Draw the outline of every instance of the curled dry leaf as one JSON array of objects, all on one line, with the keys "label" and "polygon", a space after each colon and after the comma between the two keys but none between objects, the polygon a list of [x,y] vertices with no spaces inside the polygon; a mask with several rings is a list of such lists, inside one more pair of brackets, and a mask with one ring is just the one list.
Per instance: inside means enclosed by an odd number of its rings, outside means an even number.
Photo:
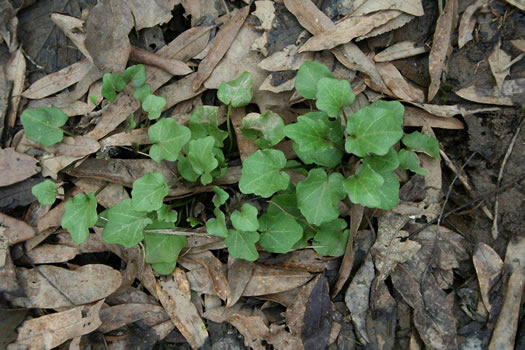
[{"label": "curled dry leaf", "polygon": [[227,300],[226,308],[229,308],[236,304],[242,295],[246,287],[252,276],[255,265],[254,263],[241,259],[235,259],[230,256],[228,262],[228,282],[231,287],[231,292]]},{"label": "curled dry leaf", "polygon": [[134,61],[142,63],[151,65],[159,68],[173,75],[186,75],[193,72],[184,62],[178,60],[172,59],[168,59],[146,50],[137,47],[133,47],[132,46],[129,59]]},{"label": "curled dry leaf", "polygon": [[433,42],[429,57],[429,72],[431,80],[428,93],[428,101],[431,101],[438,92],[441,82],[441,75],[446,69],[446,61],[452,47],[451,38],[452,33],[456,25],[456,21],[458,8],[457,0],[451,0],[446,2],[445,8],[438,19],[433,38]]},{"label": "curled dry leaf", "polygon": [[494,48],[492,53],[489,55],[488,60],[490,67],[492,73],[494,77],[499,91],[501,91],[506,76],[510,74],[510,66],[511,56],[501,49],[501,41],[498,41]]},{"label": "curled dry leaf", "polygon": [[[82,266],[75,270],[70,270],[50,265],[40,265],[38,268],[39,272],[34,269],[17,268],[17,274],[27,297],[14,298],[11,300],[14,305],[32,308],[44,308],[53,309],[72,306],[71,301],[76,305],[83,305],[104,298],[114,292],[121,285],[122,279],[120,272],[106,265],[96,264]],[[48,280],[52,281],[56,288],[50,285]],[[46,276],[47,280],[42,276]],[[67,295],[68,299],[63,294]],[[61,292],[56,289],[57,287]]]},{"label": "curled dry leaf", "polygon": [[167,23],[172,18],[171,11],[175,5],[175,1],[168,1],[164,0],[160,1],[152,1],[128,0],[126,2],[133,14],[136,30],[153,27],[160,24]]},{"label": "curled dry leaf", "polygon": [[110,208],[122,201],[122,200],[130,198],[128,193],[122,185],[113,183],[108,183],[104,181],[88,178],[81,178],[74,181],[75,185],[79,188],[85,193],[94,193],[99,192],[96,197],[98,203],[106,208]]},{"label": "curled dry leaf", "polygon": [[11,57],[8,62],[6,68],[6,74],[7,80],[12,82],[12,88],[7,116],[7,124],[11,129],[16,123],[18,113],[18,109],[20,102],[22,92],[24,88],[26,73],[26,61],[22,52],[19,48]]},{"label": "curled dry leaf", "polygon": [[213,285],[215,293],[223,300],[227,300],[230,296],[231,292],[229,283],[227,278],[222,264],[210,251],[200,253],[188,255],[184,256],[184,259],[188,259],[202,266],[206,270]]},{"label": "curled dry leaf", "polygon": [[405,107],[405,113],[403,125],[406,126],[411,126],[426,127],[448,129],[457,130],[464,129],[464,123],[458,119],[450,117],[443,117],[437,116],[426,111],[417,108],[409,107]]},{"label": "curled dry leaf", "polygon": [[93,62],[93,59],[87,49],[85,44],[84,21],[75,17],[69,16],[63,14],[57,13],[51,13],[51,19],[73,43],[82,54],[91,62]]},{"label": "curled dry leaf", "polygon": [[151,144],[151,140],[149,138],[147,129],[139,128],[141,129],[134,129],[128,132],[122,132],[114,134],[101,140],[100,143],[101,147],[122,146],[142,145],[146,145]]},{"label": "curled dry leaf", "polygon": [[409,57],[415,56],[427,52],[427,49],[423,46],[417,46],[416,42],[410,41],[403,41],[394,44],[377,54],[373,58],[375,62],[386,62]]},{"label": "curled dry leaf", "polygon": [[380,74],[382,79],[384,83],[391,92],[398,98],[402,100],[418,102],[424,102],[425,99],[424,92],[420,89],[416,87],[404,78],[396,67],[392,64],[387,62],[388,63],[380,63],[376,64],[377,69]]},{"label": "curled dry leaf", "polygon": [[468,6],[463,13],[460,22],[458,30],[458,46],[460,49],[467,43],[473,39],[472,33],[474,29],[475,25],[477,21],[474,15],[479,9],[488,4],[488,0],[477,0],[476,2]]},{"label": "curled dry leaf", "polygon": [[504,105],[506,106],[519,105],[523,103],[525,96],[525,79],[521,78],[522,79],[507,80],[503,82],[501,90],[500,90],[495,86],[477,86],[473,85],[456,91],[455,94],[467,100],[480,103],[487,104]]},{"label": "curled dry leaf", "polygon": [[116,305],[101,310],[100,317],[102,323],[98,330],[103,333],[107,333],[113,330],[120,328],[136,321],[141,320],[150,326],[170,320],[169,316],[162,307],[158,305],[139,303],[130,303],[126,304]]},{"label": "curled dry leaf", "polygon": [[314,59],[313,53],[309,52],[302,53],[298,53],[299,47],[295,45],[289,45],[280,51],[275,52],[271,55],[259,62],[258,67],[271,72],[279,71],[298,70],[301,65],[306,61],[310,61]]},{"label": "curled dry leaf", "polygon": [[486,309],[490,312],[492,308],[492,304],[490,301],[490,294],[496,282],[500,279],[503,266],[503,262],[499,256],[491,247],[484,243],[479,242],[473,254],[473,263],[476,270],[481,296]]},{"label": "curled dry leaf", "polygon": [[409,0],[405,1],[389,0],[379,0],[373,1],[359,0],[354,2],[350,15],[353,16],[363,15],[377,11],[386,10],[398,10],[410,14],[414,16],[420,16],[424,15],[424,11],[423,6],[421,0]]},{"label": "curled dry leaf", "polygon": [[59,263],[66,262],[72,259],[81,251],[77,248],[64,245],[42,244],[26,253],[34,264],[46,264]]},{"label": "curled dry leaf", "polygon": [[104,301],[102,300],[91,306],[80,306],[68,310],[31,319],[25,321],[18,330],[18,336],[16,342],[12,345],[17,348],[44,349],[54,348],[73,338],[88,334],[96,330],[102,323],[99,317],[99,313]]},{"label": "curled dry leaf", "polygon": [[24,180],[36,174],[41,170],[36,159],[29,155],[15,151],[13,148],[6,148],[4,149],[0,149],[0,169],[9,170],[3,172],[3,176],[0,177],[0,186],[7,186]]},{"label": "curled dry leaf", "polygon": [[360,41],[364,39],[374,37],[394,30],[403,26],[411,21],[415,17],[402,12],[400,15],[390,20],[386,23],[375,28],[365,35],[356,38],[356,41]]},{"label": "curled dry leaf", "polygon": [[4,214],[0,212],[0,227],[5,227],[4,235],[7,236],[10,245],[25,241],[35,236],[35,230],[29,225],[23,221],[14,218]]},{"label": "curled dry leaf", "polygon": [[131,49],[131,45],[129,41],[128,35],[134,25],[134,18],[130,8],[125,0],[101,0],[90,11],[86,21],[86,34],[85,45],[96,66],[102,71],[118,73],[123,72],[126,66]]}]

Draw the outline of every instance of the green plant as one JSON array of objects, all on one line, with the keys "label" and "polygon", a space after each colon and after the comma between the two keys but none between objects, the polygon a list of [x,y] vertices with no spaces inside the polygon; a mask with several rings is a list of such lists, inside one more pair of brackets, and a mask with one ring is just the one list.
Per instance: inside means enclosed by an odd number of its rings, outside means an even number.
[{"label": "green plant", "polygon": [[[326,66],[313,62],[306,62],[299,69],[296,80],[296,90],[304,97],[315,101],[317,110],[298,117],[296,122],[286,125],[280,116],[274,112],[252,113],[244,118],[241,130],[246,137],[254,141],[260,149],[245,159],[242,166],[239,188],[243,195],[255,195],[266,199],[267,206],[248,203],[248,197],[231,196],[220,187],[213,186],[213,216],[204,223],[192,216],[185,219],[193,226],[205,224],[209,234],[222,237],[231,256],[251,261],[258,259],[258,247],[273,253],[286,253],[293,249],[311,247],[322,255],[343,256],[349,233],[346,220],[340,217],[339,204],[343,199],[372,208],[391,209],[399,201],[399,180],[394,172],[400,167],[424,175],[416,152],[423,152],[439,159],[439,145],[437,140],[417,132],[405,135],[402,130],[404,107],[398,102],[377,101],[349,116],[343,110],[353,102],[355,97],[347,81],[335,79]],[[75,242],[82,243],[88,236],[89,228],[95,225],[103,226],[102,237],[106,242],[132,247],[144,241],[146,259],[160,275],[173,272],[179,254],[188,242],[178,226],[179,214],[164,202],[170,187],[161,173],[147,173],[133,183],[131,197],[97,215],[96,195],[77,195],[66,203],[62,224],[71,234]],[[227,164],[223,150],[227,138],[232,146],[230,115],[232,108],[246,106],[253,99],[251,76],[246,72],[235,80],[221,84],[216,96],[227,106],[227,132],[219,127],[217,106],[201,106],[193,111],[187,127],[180,125],[172,118],[162,118],[149,127],[148,134],[152,143],[148,155],[157,162],[175,162],[180,175],[186,180],[207,185],[226,173]],[[134,95],[153,119],[159,117],[163,106],[151,97],[151,88],[146,83],[142,68],[134,66],[121,75],[104,76],[104,97],[111,99],[131,81],[135,87]],[[291,139],[298,160],[287,160],[283,151],[272,148],[286,137]],[[49,202],[52,189],[39,185],[35,190],[39,197]],[[291,182],[292,171],[305,177],[294,186]],[[399,141],[406,147],[397,151]]]}]

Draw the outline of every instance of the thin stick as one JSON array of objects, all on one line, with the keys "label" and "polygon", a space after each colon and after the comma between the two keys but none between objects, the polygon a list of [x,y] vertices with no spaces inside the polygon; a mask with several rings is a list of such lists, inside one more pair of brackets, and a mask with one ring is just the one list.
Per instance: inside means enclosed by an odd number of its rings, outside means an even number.
[{"label": "thin stick", "polygon": [[[513,137],[505,155],[499,171],[497,183],[497,188],[500,187],[505,167],[514,147],[516,141],[521,129],[522,121],[520,123]],[[492,228],[492,235],[495,240],[498,236],[499,232],[498,231],[498,222],[499,200],[499,193],[496,193],[495,199],[494,214],[494,218]]]}]

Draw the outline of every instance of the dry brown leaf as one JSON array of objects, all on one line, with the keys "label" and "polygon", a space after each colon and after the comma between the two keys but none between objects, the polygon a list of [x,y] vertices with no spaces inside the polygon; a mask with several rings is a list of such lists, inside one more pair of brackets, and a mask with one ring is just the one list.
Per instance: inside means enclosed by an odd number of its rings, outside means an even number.
[{"label": "dry brown leaf", "polygon": [[206,89],[203,87],[198,90],[194,91],[192,85],[197,73],[193,73],[171,84],[164,86],[157,91],[157,95],[166,98],[166,105],[164,111],[183,101],[188,100],[202,93]]},{"label": "dry brown leaf", "polygon": [[75,116],[84,115],[91,112],[96,107],[91,104],[86,103],[82,101],[74,101],[72,102],[62,101],[57,97],[51,97],[38,100],[30,100],[27,106],[29,108],[36,108],[44,106],[53,106],[61,109],[64,113],[70,117]]},{"label": "dry brown leaf", "polygon": [[386,23],[375,28],[367,34],[356,38],[356,42],[360,41],[364,39],[374,37],[394,30],[403,26],[411,21],[415,17],[402,12],[400,15],[392,19]]},{"label": "dry brown leaf", "polygon": [[382,282],[375,284],[375,292],[372,294],[370,303],[371,305],[371,312],[368,316],[367,321],[367,331],[370,342],[370,348],[379,349],[395,349],[394,345],[397,337],[395,332],[392,332],[392,329],[396,329],[398,316],[398,309],[396,300],[392,296],[387,286],[383,280]]},{"label": "dry brown leaf", "polygon": [[405,126],[411,126],[437,128],[447,129],[458,130],[464,129],[464,125],[462,121],[452,117],[443,117],[437,116],[426,111],[417,108],[409,107],[405,107],[405,114],[403,124]]},{"label": "dry brown leaf", "polygon": [[208,79],[219,62],[227,52],[238,33],[249,13],[249,6],[246,6],[242,9],[241,9],[229,19],[228,23],[220,30],[212,41],[209,54],[200,62],[197,74],[192,84],[193,90],[198,90],[204,82]]},{"label": "dry brown leaf", "polygon": [[3,16],[0,16],[0,42],[5,41],[9,49],[9,52],[13,52],[17,49],[18,45],[17,34],[18,18],[16,16],[16,12],[12,5],[9,1],[2,1],[0,4],[0,12]]},{"label": "dry brown leaf", "polygon": [[374,13],[368,15],[348,17],[327,30],[315,35],[306,42],[299,50],[299,52],[312,51],[318,51],[330,49],[342,44],[348,43],[353,39],[367,34],[375,28],[384,24],[393,19],[402,13],[398,11],[388,10],[390,11],[382,11]]},{"label": "dry brown leaf", "polygon": [[398,98],[402,100],[418,102],[424,103],[425,99],[424,92],[408,81],[403,77],[399,71],[393,64],[387,62],[385,63],[380,63],[376,64],[377,69],[384,83],[391,92]]},{"label": "dry brown leaf", "polygon": [[171,12],[176,3],[172,0],[150,1],[145,2],[140,0],[129,0],[125,2],[131,9],[135,21],[134,25],[137,30],[153,27],[160,24],[167,23],[172,17]]},{"label": "dry brown leaf", "polygon": [[523,52],[525,52],[525,40],[523,39],[519,39],[515,40],[511,40],[511,43],[518,49]]},{"label": "dry brown leaf", "polygon": [[484,243],[480,242],[477,246],[472,257],[479,283],[481,296],[486,309],[490,312],[492,308],[492,304],[490,301],[490,294],[496,282],[500,279],[503,266],[503,262],[499,256],[491,247]]},{"label": "dry brown leaf", "polygon": [[507,80],[503,82],[502,88],[500,92],[496,86],[477,86],[473,85],[456,91],[455,94],[467,100],[484,104],[507,105],[505,106],[519,105],[523,103],[525,96],[525,79],[521,79]]},{"label": "dry brown leaf", "polygon": [[66,262],[72,259],[81,251],[75,247],[71,247],[64,245],[47,244],[43,244],[25,253],[31,260],[35,264],[46,264],[59,263]]},{"label": "dry brown leaf", "polygon": [[313,53],[307,52],[299,54],[298,51],[299,47],[295,45],[288,45],[283,49],[274,53],[266,58],[259,62],[258,67],[271,72],[278,71],[298,70],[302,64],[306,61],[310,61],[314,59]]},{"label": "dry brown leaf", "polygon": [[362,266],[359,268],[351,282],[345,294],[345,303],[352,314],[352,321],[356,329],[358,337],[361,343],[366,344],[370,342],[366,328],[366,319],[369,306],[369,298],[372,282],[375,276],[374,271],[374,266],[372,257],[369,253],[366,259]]},{"label": "dry brown leaf", "polygon": [[244,108],[237,108],[232,111],[231,116],[231,121],[234,129],[238,147],[240,153],[241,161],[243,161],[249,156],[254,153],[259,149],[255,143],[247,138],[241,131],[242,125],[242,120],[247,116]]},{"label": "dry brown leaf", "polygon": [[63,14],[57,13],[51,13],[51,19],[64,33],[73,43],[82,54],[91,62],[93,62],[93,59],[89,53],[85,45],[84,21],[75,17],[69,16]]},{"label": "dry brown leaf", "polygon": [[296,335],[300,335],[303,328],[304,322],[304,315],[306,310],[306,306],[313,289],[319,280],[322,276],[322,274],[319,274],[309,282],[303,286],[299,288],[299,292],[295,295],[294,301],[287,309],[284,315],[286,319],[286,323],[292,333]]},{"label": "dry brown leaf", "polygon": [[146,129],[140,128],[142,129],[134,129],[128,132],[122,132],[114,134],[101,140],[100,144],[102,148],[114,146],[123,146],[142,145],[146,145],[151,144],[151,140],[150,140]]},{"label": "dry brown leaf", "polygon": [[295,77],[284,82],[281,82],[279,85],[275,86],[273,84],[273,79],[274,81],[272,74],[271,74],[263,81],[264,82],[260,85],[259,90],[268,91],[278,94],[283,92],[292,91],[295,87]]},{"label": "dry brown leaf", "polygon": [[81,178],[74,181],[75,185],[79,188],[85,193],[95,193],[101,191],[96,195],[97,202],[101,205],[106,208],[110,208],[114,206],[123,200],[130,198],[128,193],[123,186],[119,184],[109,183],[99,180],[87,178]]},{"label": "dry brown leaf", "polygon": [[279,269],[264,265],[256,264],[253,274],[244,291],[243,296],[254,296],[277,293],[293,289],[304,284],[314,276],[309,273],[301,270],[283,269]]},{"label": "dry brown leaf", "polygon": [[9,106],[7,116],[7,124],[9,128],[13,128],[16,123],[16,119],[18,115],[18,109],[20,102],[22,92],[24,87],[26,72],[26,63],[25,58],[21,50],[19,49],[12,55],[7,64],[6,69],[6,74],[7,80],[12,82],[12,87]]},{"label": "dry brown leaf", "polygon": [[90,71],[92,64],[89,60],[84,59],[58,71],[47,75],[33,83],[30,87],[23,92],[21,96],[31,99],[40,99],[54,94],[78,82]]},{"label": "dry brown leaf", "polygon": [[64,137],[63,141],[55,145],[48,147],[43,147],[37,143],[32,142],[24,136],[20,142],[19,147],[25,148],[23,147],[42,149],[49,154],[58,156],[81,157],[89,155],[96,152],[100,149],[100,144],[95,139],[84,136],[74,136],[72,137],[68,136]]},{"label": "dry brown leaf", "polygon": [[231,288],[231,292],[227,300],[226,308],[229,308],[236,304],[242,295],[248,283],[252,276],[255,267],[254,263],[241,259],[235,259],[229,256],[228,263],[228,282]]},{"label": "dry brown leaf", "polygon": [[229,299],[231,292],[229,283],[225,273],[224,268],[220,260],[215,257],[210,251],[206,251],[201,253],[182,256],[181,259],[188,259],[202,266],[207,272],[214,288],[215,294],[223,300]]},{"label": "dry brown leaf", "polygon": [[[106,265],[96,264],[82,266],[75,270],[71,270],[51,265],[42,265],[38,266],[39,272],[34,269],[17,268],[17,275],[27,297],[15,297],[11,300],[14,305],[31,308],[45,308],[54,309],[62,307],[68,307],[90,303],[102,299],[114,292],[121,285],[122,279],[120,272]],[[60,292],[47,281],[52,281],[53,283],[61,292]],[[75,304],[71,305],[70,299]],[[69,299],[69,300],[63,295],[64,293]],[[47,279],[42,276],[43,274]]]},{"label": "dry brown leaf", "polygon": [[257,262],[264,264],[273,266],[279,268],[304,270],[313,273],[319,273],[328,270],[336,269],[338,265],[337,261],[332,257],[324,257],[318,254],[313,249],[304,249],[300,250],[294,250],[286,254],[270,255],[266,257],[262,256],[261,255]]},{"label": "dry brown leaf", "polygon": [[404,41],[393,44],[373,57],[375,62],[386,62],[409,57],[415,56],[427,52],[427,49],[423,46],[419,46],[413,41]]},{"label": "dry brown leaf", "polygon": [[154,66],[159,68],[173,75],[185,75],[189,74],[193,72],[191,68],[187,66],[184,62],[178,60],[172,59],[168,59],[146,50],[136,47],[132,47],[130,54],[129,59],[137,62],[146,64]]},{"label": "dry brown leaf", "polygon": [[123,72],[126,66],[131,49],[131,45],[129,40],[128,35],[134,25],[134,18],[130,8],[125,0],[101,0],[91,9],[87,18],[85,28],[86,34],[85,45],[96,66],[102,71],[106,72],[119,73]]},{"label": "dry brown leaf", "polygon": [[9,254],[9,241],[6,235],[5,234],[6,228],[4,227],[0,227],[0,268],[4,267],[6,264]]},{"label": "dry brown leaf", "polygon": [[45,154],[47,155],[42,156],[41,160],[42,168],[42,177],[50,177],[55,180],[58,178],[58,172],[74,162],[82,158],[83,157],[63,156],[57,156],[49,154]]},{"label": "dry brown leaf", "polygon": [[6,148],[4,149],[0,149],[0,169],[4,169],[3,176],[0,177],[0,186],[7,186],[24,180],[36,174],[41,170],[36,159],[29,155],[15,151],[13,148]]},{"label": "dry brown leaf", "polygon": [[10,245],[25,241],[35,236],[35,230],[31,226],[27,224],[23,221],[19,220],[4,214],[0,212],[0,227],[5,227],[4,235],[7,236]]},{"label": "dry brown leaf", "polygon": [[463,115],[461,116],[472,115],[478,113],[482,113],[498,111],[501,109],[497,107],[486,108],[468,109],[461,105],[443,105],[423,104],[412,102],[407,102],[424,110],[429,113],[439,117],[444,117],[448,118],[452,117],[456,115]]},{"label": "dry brown leaf", "polygon": [[515,6],[520,9],[520,10],[525,11],[525,0],[505,0],[509,3]]},{"label": "dry brown leaf", "polygon": [[501,41],[498,41],[494,48],[493,52],[489,55],[488,60],[491,71],[494,77],[499,91],[502,89],[505,78],[510,74],[510,66],[511,56],[501,49]]},{"label": "dry brown leaf", "polygon": [[206,341],[208,337],[208,333],[205,325],[191,299],[189,284],[184,272],[180,269],[176,268],[173,274],[162,278],[156,284],[156,292],[161,303],[175,325],[188,342],[192,348],[200,348]]},{"label": "dry brown leaf", "polygon": [[85,305],[73,308],[68,310],[31,319],[25,321],[18,330],[17,342],[7,347],[9,349],[18,349],[22,348],[37,349],[51,349],[56,347],[73,338],[88,334],[96,330],[101,324],[99,313],[104,301],[102,300],[90,306]]},{"label": "dry brown leaf", "polygon": [[431,101],[438,92],[441,82],[441,76],[444,71],[446,71],[446,61],[452,47],[451,38],[452,33],[455,28],[458,8],[457,0],[448,0],[446,5],[437,22],[433,38],[433,42],[429,57],[429,72],[431,80],[428,93],[428,101]]},{"label": "dry brown leaf", "polygon": [[376,269],[379,271],[376,280],[379,282],[384,281],[396,267],[397,265],[406,261],[419,251],[421,245],[417,242],[410,240],[403,241],[404,238],[408,236],[408,232],[402,230],[402,228],[408,221],[409,217],[398,215],[390,212],[379,218],[379,225],[377,237],[375,242],[371,249]]},{"label": "dry brown leaf", "polygon": [[7,78],[7,75],[3,66],[0,66],[0,130],[3,134],[5,122],[5,118],[7,114],[8,110],[9,102],[9,98],[11,91],[11,85]]},{"label": "dry brown leaf", "polygon": [[386,10],[397,10],[416,16],[422,16],[424,12],[423,6],[421,0],[410,0],[406,1],[388,0],[376,0],[374,1],[360,0],[354,2],[350,15],[355,16],[363,15],[377,11]]},{"label": "dry brown leaf", "polygon": [[12,261],[10,254],[6,255],[6,260],[4,266],[0,267],[0,280],[2,281],[0,284],[0,293],[6,293],[22,295],[23,294],[23,290],[20,285],[17,278],[16,271],[15,267]]},{"label": "dry brown leaf", "polygon": [[[100,318],[102,323],[98,330],[103,333],[107,333],[113,330],[120,328],[136,321],[141,320],[145,323],[151,326],[170,320],[169,316],[161,306],[157,305],[138,303],[130,303],[126,304],[116,305],[100,310]],[[155,324],[150,324],[152,320]]]},{"label": "dry brown leaf", "polygon": [[473,39],[472,33],[474,29],[475,25],[477,21],[474,16],[475,12],[484,6],[488,5],[488,0],[477,0],[476,2],[470,5],[465,9],[461,18],[458,30],[458,46],[460,49],[467,43]]},{"label": "dry brown leaf", "polygon": [[[114,103],[111,103],[102,116],[95,128],[86,135],[96,139],[100,139],[115,129],[120,124],[126,120],[128,116],[134,112],[140,107],[140,103],[132,96],[132,86],[122,92]],[[206,44],[209,31],[212,27],[195,27],[185,31],[166,46],[159,50],[157,54],[167,58],[172,58],[185,61],[202,51]],[[152,67],[146,67],[147,82],[150,86],[153,93],[172,78],[172,75],[160,69]]]}]

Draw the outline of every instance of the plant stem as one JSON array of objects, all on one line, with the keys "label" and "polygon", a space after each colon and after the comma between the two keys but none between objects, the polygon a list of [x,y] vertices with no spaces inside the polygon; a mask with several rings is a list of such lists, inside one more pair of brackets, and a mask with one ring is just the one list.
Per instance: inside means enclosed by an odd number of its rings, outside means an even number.
[{"label": "plant stem", "polygon": [[229,151],[230,152],[232,151],[233,141],[231,127],[231,118],[230,118],[232,107],[230,103],[227,108],[227,128],[228,136],[230,140]]},{"label": "plant stem", "polygon": [[68,135],[69,136],[74,137],[75,135],[66,130],[63,129],[64,134]]}]

